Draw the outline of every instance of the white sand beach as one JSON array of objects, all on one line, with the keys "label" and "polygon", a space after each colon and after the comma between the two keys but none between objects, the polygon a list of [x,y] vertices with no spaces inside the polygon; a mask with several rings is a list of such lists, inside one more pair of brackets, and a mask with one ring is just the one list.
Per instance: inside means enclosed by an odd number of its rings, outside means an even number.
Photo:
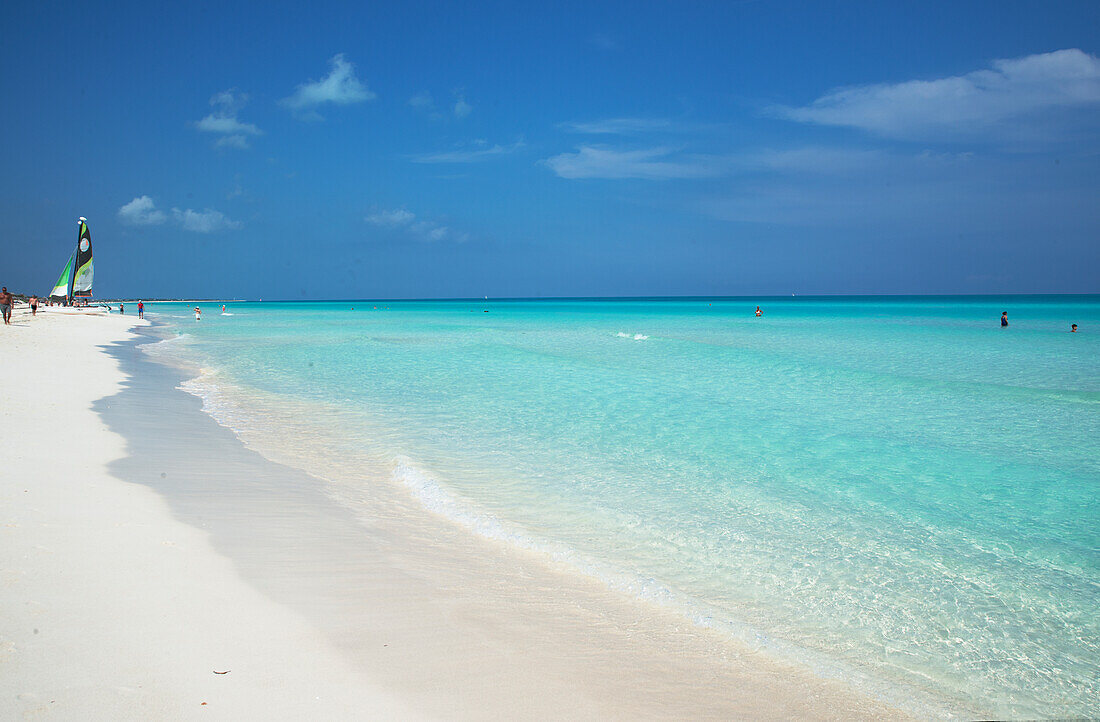
[{"label": "white sand beach", "polygon": [[242,582],[229,561],[212,551],[204,532],[174,520],[162,500],[152,490],[112,478],[105,465],[126,454],[125,440],[107,430],[91,407],[93,400],[116,393],[122,380],[115,362],[97,347],[126,337],[136,316],[70,313],[48,308],[34,317],[18,311],[0,341],[3,362],[0,455],[0,707],[8,719],[190,719],[207,708],[217,719],[416,717],[355,669],[305,621]]},{"label": "white sand beach", "polygon": [[430,516],[368,528],[306,474],[263,458],[201,412],[198,400],[174,388],[175,371],[145,360],[133,345],[136,316],[76,314],[45,308],[34,319],[21,307],[12,325],[0,329],[0,663],[0,716],[13,719],[325,719],[803,719],[904,718],[904,714],[847,686],[743,648],[652,604],[634,600],[535,555],[475,537]]}]

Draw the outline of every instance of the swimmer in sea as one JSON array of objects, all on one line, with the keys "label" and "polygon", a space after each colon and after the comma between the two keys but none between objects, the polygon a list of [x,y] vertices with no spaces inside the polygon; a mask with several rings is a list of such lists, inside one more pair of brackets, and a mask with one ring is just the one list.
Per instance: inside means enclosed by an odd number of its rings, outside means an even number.
[{"label": "swimmer in sea", "polygon": [[756,317],[760,317],[762,316],[762,312],[760,307],[758,306],[757,306],[755,311],[755,315]]},{"label": "swimmer in sea", "polygon": [[199,307],[195,307],[195,320],[200,322],[201,318],[201,311]]},{"label": "swimmer in sea", "polygon": [[1076,333],[1078,328],[1076,323],[1072,324],[1071,325],[1071,333]]},{"label": "swimmer in sea", "polygon": [[1001,327],[1007,327],[1009,324],[1007,316],[1007,312],[1003,312],[1001,318]]}]

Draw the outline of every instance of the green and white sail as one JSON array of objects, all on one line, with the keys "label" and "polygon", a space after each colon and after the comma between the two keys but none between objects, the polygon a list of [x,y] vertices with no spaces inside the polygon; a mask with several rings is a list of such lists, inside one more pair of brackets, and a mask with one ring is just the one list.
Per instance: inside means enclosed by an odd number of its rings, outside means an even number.
[{"label": "green and white sail", "polygon": [[68,299],[70,281],[72,278],[72,271],[76,253],[74,251],[56,282],[54,287],[49,294],[50,298]]}]

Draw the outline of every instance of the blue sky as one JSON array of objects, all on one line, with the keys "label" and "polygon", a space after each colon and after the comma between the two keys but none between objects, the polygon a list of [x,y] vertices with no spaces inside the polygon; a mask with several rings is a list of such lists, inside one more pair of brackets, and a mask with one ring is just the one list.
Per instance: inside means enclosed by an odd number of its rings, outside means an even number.
[{"label": "blue sky", "polygon": [[870,293],[1100,292],[1100,2],[732,2],[380,3],[137,4],[7,3],[3,9],[0,222],[0,282],[17,291],[47,291],[75,242],[77,216],[88,217],[96,255],[96,295],[302,298]]}]

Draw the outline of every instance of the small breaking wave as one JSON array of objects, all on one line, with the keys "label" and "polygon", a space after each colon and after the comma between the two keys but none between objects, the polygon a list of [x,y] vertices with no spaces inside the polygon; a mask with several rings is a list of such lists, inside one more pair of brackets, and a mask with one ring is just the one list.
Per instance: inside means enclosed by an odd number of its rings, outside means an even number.
[{"label": "small breaking wave", "polygon": [[177,345],[185,344],[192,339],[192,335],[185,333],[178,333],[177,335],[164,338],[154,342],[141,344],[139,347],[143,352],[151,356],[158,357],[163,357],[175,352],[173,350]]},{"label": "small breaking wave", "polygon": [[202,403],[202,410],[210,416],[219,424],[231,430],[240,438],[241,433],[263,428],[262,424],[258,422],[256,415],[248,413],[234,399],[234,390],[220,376],[215,369],[203,367],[197,376],[182,381],[177,388],[198,398]]},{"label": "small breaking wave", "polygon": [[630,339],[637,341],[642,341],[650,339],[649,335],[641,334],[639,333],[635,334],[631,334],[622,332],[618,332],[615,336],[619,338]]},{"label": "small breaking wave", "polygon": [[945,708],[904,684],[893,684],[875,679],[845,663],[783,639],[775,638],[651,577],[629,572],[595,560],[563,544],[539,539],[517,525],[502,520],[448,489],[430,474],[418,468],[406,456],[397,456],[394,462],[393,480],[405,487],[426,510],[456,523],[479,536],[546,556],[606,585],[609,589],[635,597],[676,612],[700,627],[713,629],[735,640],[754,652],[762,652],[780,660],[795,661],[807,667],[820,677],[845,681],[875,698],[923,717],[947,718],[953,716]]}]

